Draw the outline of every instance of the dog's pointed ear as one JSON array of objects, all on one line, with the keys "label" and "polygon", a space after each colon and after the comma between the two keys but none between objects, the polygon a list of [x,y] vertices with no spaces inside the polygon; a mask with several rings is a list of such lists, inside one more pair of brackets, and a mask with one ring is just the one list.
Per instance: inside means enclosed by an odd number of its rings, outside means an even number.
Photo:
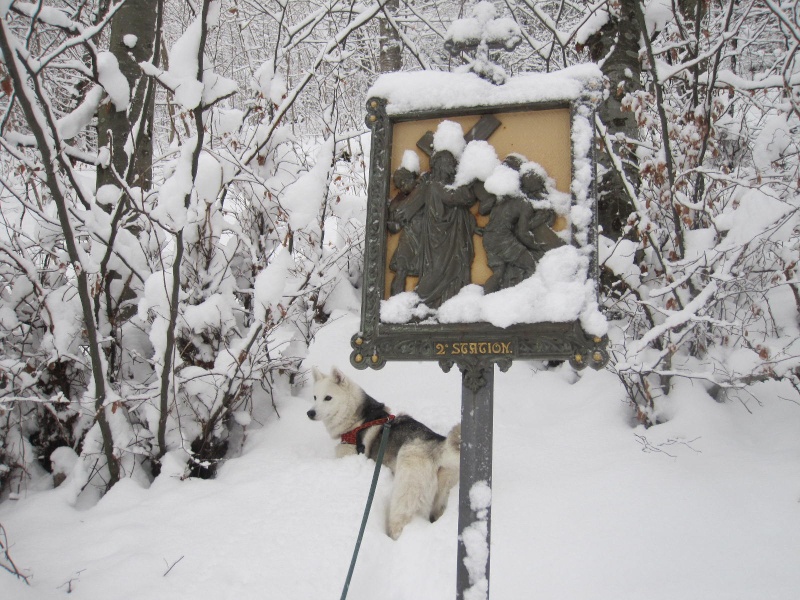
[{"label": "dog's pointed ear", "polygon": [[323,378],[324,378],[324,374],[315,366],[313,366],[312,369],[312,377],[314,382],[316,382]]},{"label": "dog's pointed ear", "polygon": [[331,371],[331,375],[336,385],[342,385],[347,382],[347,378],[344,373],[334,366]]}]

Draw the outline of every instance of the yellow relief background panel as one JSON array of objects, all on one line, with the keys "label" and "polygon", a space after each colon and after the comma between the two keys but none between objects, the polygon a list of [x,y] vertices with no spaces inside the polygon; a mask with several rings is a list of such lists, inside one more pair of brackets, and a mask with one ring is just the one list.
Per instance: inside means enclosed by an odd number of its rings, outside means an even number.
[{"label": "yellow relief background panel", "polygon": [[[570,111],[567,107],[542,110],[492,113],[502,123],[487,141],[495,148],[500,160],[512,153],[522,154],[529,160],[539,163],[555,181],[556,189],[566,193],[570,191],[572,167],[570,129]],[[429,170],[429,157],[417,147],[417,141],[428,131],[434,131],[443,120],[455,121],[461,125],[465,135],[477,123],[481,115],[462,116],[403,122],[394,124],[390,174],[400,167],[405,150],[412,150],[418,155],[422,172]],[[472,283],[484,284],[491,274],[481,236],[474,235],[474,257],[471,269]],[[385,259],[385,284],[384,298],[388,298],[394,274],[387,266],[398,244],[399,234],[388,234],[387,239],[387,253]],[[406,291],[412,291],[418,282],[416,277],[407,277]],[[484,226],[489,218],[477,215],[477,205],[472,208],[479,226]],[[391,181],[390,198],[396,194],[397,190]],[[556,222],[555,229],[563,228],[563,223]]]}]

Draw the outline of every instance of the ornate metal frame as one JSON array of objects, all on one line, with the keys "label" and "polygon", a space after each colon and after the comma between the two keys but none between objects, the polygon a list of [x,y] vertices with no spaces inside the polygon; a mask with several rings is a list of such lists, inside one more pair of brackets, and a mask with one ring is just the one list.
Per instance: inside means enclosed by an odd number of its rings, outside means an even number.
[{"label": "ornate metal frame", "polygon": [[[380,322],[380,305],[385,284],[387,200],[390,190],[392,138],[394,124],[405,121],[539,109],[571,108],[571,129],[579,109],[594,114],[594,106],[588,97],[574,102],[543,103],[520,106],[490,106],[432,112],[420,112],[397,115],[387,113],[387,101],[382,98],[370,98],[367,103],[366,123],[372,130],[370,175],[365,235],[363,300],[362,305],[361,330],[352,337],[351,364],[357,369],[382,368],[387,360],[404,360],[411,361],[436,360],[446,372],[456,363],[464,373],[473,373],[478,380],[484,367],[497,363],[503,372],[509,368],[513,359],[567,360],[578,370],[590,365],[597,370],[608,362],[607,339],[586,334],[578,322],[521,324],[502,329],[485,322],[450,324],[393,324]],[[589,243],[596,248],[595,163],[591,153],[592,181],[589,190],[593,218]],[[590,270],[597,282],[597,251],[592,254]],[[573,176],[575,148],[572,140]]]}]

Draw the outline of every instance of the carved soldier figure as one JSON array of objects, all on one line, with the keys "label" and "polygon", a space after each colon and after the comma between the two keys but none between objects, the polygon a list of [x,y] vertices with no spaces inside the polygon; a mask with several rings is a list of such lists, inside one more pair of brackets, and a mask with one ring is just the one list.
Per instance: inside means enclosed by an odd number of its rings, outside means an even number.
[{"label": "carved soldier figure", "polygon": [[[539,261],[547,249],[534,237],[533,230],[542,224],[551,225],[554,215],[551,211],[537,211],[528,198],[521,196],[497,196],[482,193],[479,213],[483,215],[490,214],[490,219],[483,232],[483,243],[487,253],[488,264],[493,273],[483,286],[486,294],[515,285],[533,274]],[[546,190],[544,178],[534,171],[528,171],[523,176],[521,186],[526,195],[533,199],[540,199]],[[518,171],[522,163],[519,157],[511,155],[503,162],[508,166]]]},{"label": "carved soldier figure", "polygon": [[424,215],[419,209],[409,216],[407,210],[402,209],[409,201],[409,195],[416,185],[418,180],[418,174],[401,165],[395,172],[393,176],[394,184],[399,189],[398,193],[391,201],[389,208],[389,219],[387,227],[391,233],[400,233],[398,245],[390,261],[389,268],[396,273],[389,290],[392,296],[404,291],[407,276],[420,276],[420,246]]}]

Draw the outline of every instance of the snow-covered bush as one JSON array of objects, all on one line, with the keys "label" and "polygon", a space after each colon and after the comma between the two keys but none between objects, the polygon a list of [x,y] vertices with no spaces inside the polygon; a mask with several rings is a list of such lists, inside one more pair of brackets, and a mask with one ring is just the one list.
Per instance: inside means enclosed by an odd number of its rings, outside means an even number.
[{"label": "snow-covered bush", "polygon": [[[365,184],[360,109],[340,100],[347,72],[355,63],[346,50],[349,38],[377,14],[380,4],[353,12],[314,8],[274,4],[286,19],[282,23],[229,1],[205,0],[192,9],[186,3],[151,3],[150,9],[124,13],[125,5],[91,5],[91,11],[2,3],[0,42],[3,123],[0,129],[3,220],[0,239],[0,498],[21,490],[29,480],[50,471],[77,496],[88,498],[126,476],[146,482],[161,472],[179,475],[212,475],[219,460],[236,453],[252,420],[262,421],[272,408],[273,389],[289,390],[314,333],[334,309],[356,307]],[[74,464],[50,463],[65,447],[81,456]],[[323,29],[330,42],[319,52],[313,41]],[[281,29],[294,21],[298,39]]]},{"label": "snow-covered bush", "polygon": [[[622,142],[629,154],[617,156],[614,169],[624,174],[623,161],[636,160],[639,181],[626,177],[632,210],[623,239],[601,238],[601,262],[616,278],[615,288],[607,290],[607,307],[619,324],[611,367],[626,385],[642,422],[653,423],[669,418],[658,401],[670,392],[674,378],[689,378],[701,383],[720,401],[729,398],[747,399],[752,384],[768,379],[785,379],[799,391],[800,346],[797,341],[800,300],[795,272],[800,241],[800,197],[796,191],[800,166],[795,131],[798,124],[796,106],[784,93],[798,66],[776,46],[779,38],[796,45],[792,32],[778,25],[787,16],[777,7],[693,4],[693,11],[680,3],[627,2],[645,35],[641,49],[643,89],[622,96],[622,110],[635,114],[639,135],[633,140],[600,124],[601,144],[614,155],[614,143]],[[769,53],[778,60],[762,60]]]}]

